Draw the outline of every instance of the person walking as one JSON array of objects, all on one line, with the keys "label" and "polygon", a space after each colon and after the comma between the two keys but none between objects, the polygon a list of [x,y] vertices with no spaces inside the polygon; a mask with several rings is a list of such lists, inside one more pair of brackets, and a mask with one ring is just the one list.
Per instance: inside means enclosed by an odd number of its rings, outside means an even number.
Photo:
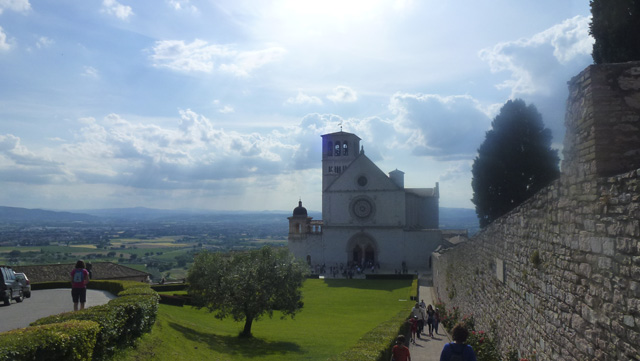
[{"label": "person walking", "polygon": [[434,316],[434,330],[436,335],[440,334],[438,333],[440,320],[440,316],[438,308],[436,306]]},{"label": "person walking", "polygon": [[421,333],[424,327],[424,322],[423,311],[420,306],[418,302],[416,302],[414,307],[412,308],[411,313],[412,318],[416,318],[415,319],[417,323],[417,329],[416,331],[418,338],[421,338]]},{"label": "person walking", "polygon": [[477,361],[475,353],[472,347],[466,344],[466,341],[469,335],[469,331],[461,324],[457,324],[452,331],[453,342],[445,344],[441,353],[440,361],[451,361],[455,360],[460,361]]},{"label": "person walking", "polygon": [[405,345],[405,335],[398,335],[396,341],[396,345],[393,346],[392,350],[392,354],[391,361],[411,361],[410,351]]},{"label": "person walking", "polygon": [[411,316],[408,321],[411,325],[410,327],[411,333],[411,342],[415,344],[416,342],[416,335],[418,327],[417,316]]},{"label": "person walking", "polygon": [[[72,299],[74,306],[74,311],[83,310],[85,306],[86,300],[86,287],[89,281],[89,273],[86,268],[84,261],[78,260],[76,263],[75,267],[70,273],[72,285]],[[80,308],[78,308],[78,304],[80,304]]]},{"label": "person walking", "polygon": [[433,338],[434,337],[433,333],[435,318],[435,311],[432,306],[433,305],[428,305],[426,312],[427,316],[427,321],[429,332],[429,336]]}]

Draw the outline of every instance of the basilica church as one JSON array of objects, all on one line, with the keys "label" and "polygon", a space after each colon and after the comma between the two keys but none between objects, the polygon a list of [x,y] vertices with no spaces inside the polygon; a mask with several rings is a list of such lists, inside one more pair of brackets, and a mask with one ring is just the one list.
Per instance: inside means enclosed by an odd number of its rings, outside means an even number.
[{"label": "basilica church", "polygon": [[404,172],[396,169],[387,175],[370,160],[360,146],[360,138],[354,134],[341,131],[334,133],[322,135],[322,220],[312,220],[300,201],[289,220],[288,248],[296,257],[305,260],[310,266],[323,265],[330,267],[341,265],[356,265],[367,268],[372,266],[385,272],[423,270],[429,268],[429,256],[442,242],[442,232],[438,229],[439,211],[439,192],[438,183],[432,188],[404,188]]}]

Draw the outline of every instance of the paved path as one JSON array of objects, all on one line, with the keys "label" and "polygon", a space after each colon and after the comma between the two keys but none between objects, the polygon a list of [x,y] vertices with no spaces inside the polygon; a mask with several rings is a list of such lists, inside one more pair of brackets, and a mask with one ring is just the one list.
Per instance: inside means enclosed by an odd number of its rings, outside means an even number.
[{"label": "paved path", "polygon": [[[416,344],[410,344],[410,350],[412,361],[439,361],[441,352],[446,343],[451,342],[449,337],[441,324],[439,328],[439,334],[434,334],[434,338],[430,338],[428,335],[428,326],[426,324],[422,337],[416,340]],[[418,294],[419,300],[423,300],[428,305],[435,305],[435,298],[433,295],[433,289],[430,285],[430,275],[424,275],[419,278],[419,292]]]},{"label": "paved path", "polygon": [[[31,298],[25,298],[23,302],[17,304],[13,299],[10,306],[6,306],[0,305],[0,332],[3,332],[19,328],[28,327],[29,323],[50,315],[73,311],[73,306],[70,289],[53,289],[49,290],[42,290],[32,291]],[[87,302],[85,307],[89,307],[104,304],[117,297],[106,291],[87,289]]]}]

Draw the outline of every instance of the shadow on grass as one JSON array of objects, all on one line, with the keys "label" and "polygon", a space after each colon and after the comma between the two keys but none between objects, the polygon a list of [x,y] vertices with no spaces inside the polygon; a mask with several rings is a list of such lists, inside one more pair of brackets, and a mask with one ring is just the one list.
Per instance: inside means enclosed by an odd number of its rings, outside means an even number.
[{"label": "shadow on grass", "polygon": [[298,344],[290,342],[274,341],[268,341],[257,338],[242,338],[235,336],[223,336],[210,333],[199,332],[174,322],[168,322],[169,326],[181,333],[187,339],[198,342],[206,343],[210,349],[221,354],[236,355],[241,355],[244,357],[255,357],[269,355],[282,355],[290,353],[295,353],[302,354],[304,353]]},{"label": "shadow on grass", "polygon": [[325,279],[325,283],[330,287],[345,287],[359,289],[379,290],[388,291],[393,291],[397,289],[409,287],[412,285],[413,280],[410,279],[406,280],[373,280],[351,279],[350,280],[344,279]]}]

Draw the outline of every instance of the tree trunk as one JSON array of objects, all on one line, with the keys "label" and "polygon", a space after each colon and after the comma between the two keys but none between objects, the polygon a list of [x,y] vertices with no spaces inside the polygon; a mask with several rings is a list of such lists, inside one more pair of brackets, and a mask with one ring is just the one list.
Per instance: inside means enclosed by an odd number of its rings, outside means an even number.
[{"label": "tree trunk", "polygon": [[241,332],[239,336],[244,338],[248,338],[252,337],[251,330],[253,319],[252,317],[247,317],[245,323],[243,331]]}]

